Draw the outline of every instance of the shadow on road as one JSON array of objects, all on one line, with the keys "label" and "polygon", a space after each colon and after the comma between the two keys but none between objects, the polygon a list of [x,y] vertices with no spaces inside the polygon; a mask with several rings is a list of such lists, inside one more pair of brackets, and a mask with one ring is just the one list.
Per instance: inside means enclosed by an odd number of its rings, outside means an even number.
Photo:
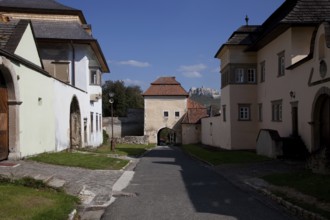
[{"label": "shadow on road", "polygon": [[[152,158],[152,164],[162,166],[164,165],[175,166],[175,170],[180,173],[183,183],[196,212],[203,213],[209,213],[226,216],[226,219],[289,219],[285,215],[280,213],[279,210],[272,209],[254,198],[248,193],[244,192],[228,182],[227,180],[199,162],[192,159],[176,147],[157,147],[144,156]],[[163,175],[169,175],[168,178],[172,178],[167,172]]]}]

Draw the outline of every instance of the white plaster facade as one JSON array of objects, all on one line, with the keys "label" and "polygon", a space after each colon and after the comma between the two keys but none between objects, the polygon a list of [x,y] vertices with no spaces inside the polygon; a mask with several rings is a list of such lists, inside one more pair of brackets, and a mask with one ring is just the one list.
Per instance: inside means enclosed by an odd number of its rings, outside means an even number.
[{"label": "white plaster facade", "polygon": [[[176,131],[176,139],[177,143],[182,143],[181,132],[181,126],[180,121],[182,117],[187,111],[187,96],[153,96],[144,98],[145,116],[145,122],[144,135],[149,136],[149,143],[157,143],[157,135],[160,130],[164,128],[168,128]],[[168,117],[164,117],[164,112],[168,112]],[[175,117],[175,112],[179,112],[179,117]]]},{"label": "white plaster facade", "polygon": [[[251,49],[248,44],[232,43],[224,44],[215,56],[221,60],[221,68],[222,80],[228,80],[222,83],[221,116],[202,120],[202,142],[206,144],[227,149],[255,149],[258,135],[260,129],[270,129],[278,131],[280,137],[300,136],[310,152],[320,149],[320,142],[328,143],[329,129],[329,121],[328,116],[318,116],[327,110],[327,106],[321,107],[317,104],[322,96],[322,101],[329,99],[330,83],[330,77],[329,68],[325,68],[330,65],[330,51],[327,43],[329,26],[328,22],[320,23],[309,25],[289,26],[280,32],[269,34],[267,43],[263,42]],[[235,83],[235,72],[236,68],[253,68],[256,74],[254,83]],[[240,105],[248,106],[248,120],[240,120]],[[283,75],[279,74],[280,59],[284,55],[284,70]],[[216,124],[216,135],[213,139],[213,128]],[[247,26],[240,29],[250,28]],[[240,35],[239,31],[235,34]]]},{"label": "white plaster facade", "polygon": [[[23,17],[32,21],[24,20],[22,25],[19,20],[13,21],[12,27],[19,26],[24,28],[14,51],[9,52],[0,48],[0,66],[1,76],[5,81],[5,86],[8,92],[8,158],[16,159],[44,152],[59,151],[72,148],[91,146],[96,147],[103,143],[102,120],[102,102],[101,73],[108,71],[108,67],[96,40],[88,36],[83,43],[72,40],[62,41],[49,39],[41,42],[35,34],[36,29],[33,28],[33,21],[40,19],[42,22],[51,20],[68,22],[72,21],[84,23],[81,19],[81,12],[72,10],[71,12],[78,15],[61,15],[40,16],[36,14],[9,12],[4,12],[3,16],[10,15],[10,20],[0,22],[12,22],[11,19],[19,19]],[[51,74],[57,63],[63,63],[68,66],[60,74],[69,76],[67,82]]]}]

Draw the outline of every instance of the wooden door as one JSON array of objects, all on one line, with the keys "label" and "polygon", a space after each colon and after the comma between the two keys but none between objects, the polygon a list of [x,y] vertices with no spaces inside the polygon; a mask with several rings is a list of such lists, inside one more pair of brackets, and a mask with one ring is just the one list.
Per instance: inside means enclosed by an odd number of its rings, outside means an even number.
[{"label": "wooden door", "polygon": [[0,160],[8,159],[7,158],[9,153],[8,138],[8,98],[7,89],[3,86],[0,85]]},{"label": "wooden door", "polygon": [[292,106],[292,135],[294,136],[298,136],[298,107],[294,106],[293,108]]}]

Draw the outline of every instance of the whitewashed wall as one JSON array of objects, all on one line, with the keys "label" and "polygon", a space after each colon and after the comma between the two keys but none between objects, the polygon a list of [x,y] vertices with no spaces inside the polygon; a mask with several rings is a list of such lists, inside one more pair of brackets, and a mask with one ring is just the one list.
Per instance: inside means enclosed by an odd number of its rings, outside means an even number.
[{"label": "whitewashed wall", "polygon": [[231,146],[226,144],[221,144],[226,142],[231,140],[229,134],[228,129],[224,129],[223,123],[221,123],[221,118],[222,117],[218,116],[217,117],[213,117],[203,118],[201,121],[201,138],[202,144],[203,144],[216,147],[222,147]]},{"label": "whitewashed wall", "polygon": [[21,148],[20,146],[21,156],[23,157],[48,151],[53,151],[55,144],[55,127],[53,101],[53,90],[52,79],[29,69],[23,66],[22,67],[15,69],[20,78],[19,83],[21,99],[22,103],[19,108],[20,134],[20,140]]},{"label": "whitewashed wall", "polygon": [[[22,103],[19,107],[19,135],[20,145],[16,148],[20,150],[20,156],[23,157],[48,151],[53,151],[55,144],[55,128],[53,100],[54,98],[52,78],[46,76],[23,65],[13,64],[16,75],[17,74],[20,96],[20,100]],[[39,55],[35,43],[30,25],[28,25],[14,54],[21,56],[40,67],[41,65]]]},{"label": "whitewashed wall", "polygon": [[[76,97],[78,101],[81,117],[81,126],[82,124],[81,135],[83,141],[83,118],[88,118],[89,116],[88,105],[89,101],[87,93],[83,92],[61,82],[53,79],[54,87],[54,102],[55,124],[55,132],[56,136],[55,150],[60,151],[65,149],[70,148],[70,107],[73,97]],[[84,147],[84,143],[82,141],[83,145]]]}]

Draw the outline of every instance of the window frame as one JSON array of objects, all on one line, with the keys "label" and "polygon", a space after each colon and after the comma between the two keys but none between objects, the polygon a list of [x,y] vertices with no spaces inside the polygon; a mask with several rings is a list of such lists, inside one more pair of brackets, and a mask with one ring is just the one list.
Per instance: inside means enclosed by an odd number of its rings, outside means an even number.
[{"label": "window frame", "polygon": [[283,51],[277,54],[278,56],[278,77],[284,76],[285,74],[285,51]]},{"label": "window frame", "polygon": [[89,74],[90,72],[89,76],[90,74],[90,85],[101,85],[101,78],[99,69],[97,68],[90,67]]},{"label": "window frame", "polygon": [[[163,117],[166,119],[170,118],[169,117],[169,111],[165,110],[164,112],[163,110]],[[167,113],[167,117],[166,115]]]},{"label": "window frame", "polygon": [[[62,82],[69,84],[70,82],[70,62],[66,61],[52,61],[51,63],[53,66],[53,70],[52,74],[54,77]],[[66,73],[62,72],[62,69],[65,69]],[[64,79],[63,75],[64,76],[65,74],[65,79]]]},{"label": "window frame", "polygon": [[260,80],[261,84],[263,82],[265,82],[266,68],[266,61],[262,61],[260,64]]},{"label": "window frame", "polygon": [[180,118],[180,111],[175,111],[175,117],[176,119]]},{"label": "window frame", "polygon": [[[256,83],[256,69],[254,68],[248,68],[247,71],[247,83]],[[253,80],[250,80],[251,77]]]},{"label": "window frame", "polygon": [[223,121],[226,122],[226,116],[227,118],[226,113],[226,105],[222,105],[222,109]]},{"label": "window frame", "polygon": [[251,104],[238,104],[238,121],[251,121]]},{"label": "window frame", "polygon": [[90,112],[90,132],[93,133],[94,131],[93,127],[94,121],[93,116],[94,118],[94,113],[92,112]]},{"label": "window frame", "polygon": [[263,105],[264,104],[260,103],[258,105],[258,119],[261,123],[263,120]]},{"label": "window frame", "polygon": [[271,106],[272,110],[271,108],[272,118],[272,122],[282,122],[283,118],[283,104],[282,100],[275,100],[271,102]]},{"label": "window frame", "polygon": [[244,83],[245,77],[244,78],[245,70],[244,68],[236,68],[235,71],[235,83],[240,84]]}]

